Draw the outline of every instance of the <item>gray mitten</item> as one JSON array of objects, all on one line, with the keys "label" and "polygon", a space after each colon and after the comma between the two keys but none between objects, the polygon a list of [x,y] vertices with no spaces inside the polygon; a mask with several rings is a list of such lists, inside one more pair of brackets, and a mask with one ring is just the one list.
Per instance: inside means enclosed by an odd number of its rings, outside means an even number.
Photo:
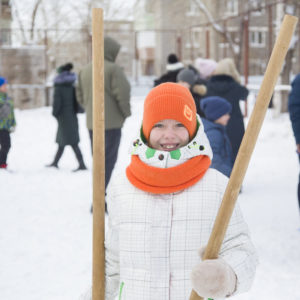
[{"label": "gray mitten", "polygon": [[235,274],[231,267],[222,259],[213,259],[211,260],[206,260],[201,262],[193,268],[191,275],[191,280],[192,286],[199,296],[203,297],[218,298],[222,298],[231,295],[235,291],[237,279]]}]

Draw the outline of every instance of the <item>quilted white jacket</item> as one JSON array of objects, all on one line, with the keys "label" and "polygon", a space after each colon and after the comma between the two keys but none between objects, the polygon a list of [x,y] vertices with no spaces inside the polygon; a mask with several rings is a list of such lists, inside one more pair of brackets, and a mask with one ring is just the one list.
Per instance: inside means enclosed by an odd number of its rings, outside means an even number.
[{"label": "quilted white jacket", "polygon": [[[227,177],[216,170],[210,168],[203,178],[194,185],[182,191],[169,194],[151,194],[138,189],[129,182],[124,172],[120,174],[114,174],[108,189],[107,199],[109,216],[109,223],[105,241],[106,253],[106,300],[114,300],[119,293],[120,300],[188,300],[191,292],[190,274],[192,269],[200,260],[197,250],[207,244],[220,203],[228,181]],[[231,219],[220,254],[236,273],[238,279],[236,293],[248,290],[251,285],[255,272],[257,261],[255,250],[250,240],[247,227],[237,204]],[[150,165],[163,168],[177,165],[196,155],[203,154],[212,156],[211,150],[203,129],[201,121],[200,126],[196,136],[188,145],[180,149],[180,154],[175,155],[169,152],[157,151],[146,154],[148,148],[140,138],[135,142],[131,152]],[[157,159],[160,154],[165,155],[163,160]]]}]

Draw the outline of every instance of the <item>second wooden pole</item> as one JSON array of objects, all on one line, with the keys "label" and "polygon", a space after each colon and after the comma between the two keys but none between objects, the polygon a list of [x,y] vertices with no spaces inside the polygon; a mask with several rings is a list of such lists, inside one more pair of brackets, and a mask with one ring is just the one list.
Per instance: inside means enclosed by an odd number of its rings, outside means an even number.
[{"label": "second wooden pole", "polygon": [[[286,15],[284,19],[277,39],[272,52],[256,102],[254,109],[252,113],[245,133],[228,183],[223,199],[216,218],[212,232],[205,251],[203,259],[213,259],[217,258],[223,242],[225,235],[244,177],[262,125],[269,103],[272,94],[277,80],[282,68],[285,57],[298,19],[294,16]],[[190,300],[199,300],[203,299],[193,290],[190,297]]]}]

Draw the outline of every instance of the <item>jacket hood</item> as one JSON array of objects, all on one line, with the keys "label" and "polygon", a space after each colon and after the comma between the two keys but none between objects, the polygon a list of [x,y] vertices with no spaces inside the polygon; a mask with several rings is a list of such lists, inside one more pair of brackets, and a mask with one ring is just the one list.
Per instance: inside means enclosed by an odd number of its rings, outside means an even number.
[{"label": "jacket hood", "polygon": [[168,64],[166,66],[166,70],[169,71],[176,71],[184,68],[184,64],[181,62],[176,62],[178,63]]},{"label": "jacket hood", "polygon": [[[204,131],[204,127],[202,122],[199,116],[197,114],[198,127],[197,132],[194,138],[185,146],[176,150],[170,152],[153,149],[148,146],[141,135],[139,134],[132,144],[130,148],[130,155],[138,155],[141,161],[142,161],[150,166],[164,168],[174,167],[179,165],[196,156],[200,155],[204,155],[208,156],[212,161],[213,154],[207,137]],[[162,155],[166,158],[162,161],[158,158]]]},{"label": "jacket hood", "polygon": [[235,81],[231,76],[227,75],[215,75],[211,77],[210,82],[211,85],[214,91],[218,91],[223,92],[232,89],[232,86],[237,84],[236,83]]},{"label": "jacket hood", "polygon": [[68,71],[64,71],[62,72],[56,76],[54,80],[54,84],[73,84],[76,80],[76,74]]},{"label": "jacket hood", "polygon": [[105,37],[104,40],[104,59],[112,62],[116,62],[115,61],[120,50],[121,46],[118,42],[110,37]]},{"label": "jacket hood", "polygon": [[192,92],[197,94],[201,96],[203,96],[207,93],[207,89],[205,85],[203,84],[195,84],[192,88]]}]

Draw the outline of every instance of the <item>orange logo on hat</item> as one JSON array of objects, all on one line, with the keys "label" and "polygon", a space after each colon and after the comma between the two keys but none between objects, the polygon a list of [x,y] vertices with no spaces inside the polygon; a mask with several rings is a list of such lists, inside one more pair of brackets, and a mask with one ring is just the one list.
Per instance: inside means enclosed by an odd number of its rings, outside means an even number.
[{"label": "orange logo on hat", "polygon": [[193,118],[192,114],[192,110],[186,105],[184,107],[184,112],[183,112],[185,117],[190,121],[192,121],[192,116]]}]

